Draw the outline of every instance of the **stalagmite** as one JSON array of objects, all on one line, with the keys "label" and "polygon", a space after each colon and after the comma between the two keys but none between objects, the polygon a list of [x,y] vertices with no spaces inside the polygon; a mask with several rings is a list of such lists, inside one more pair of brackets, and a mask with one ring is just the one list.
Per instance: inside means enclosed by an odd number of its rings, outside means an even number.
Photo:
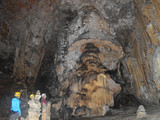
[{"label": "stalagmite", "polygon": [[46,120],[50,120],[51,112],[50,113],[51,108],[51,104],[52,103],[48,102],[46,110]]},{"label": "stalagmite", "polygon": [[42,120],[50,120],[50,118],[51,112],[50,114],[51,103],[49,102],[48,101],[47,105],[43,105],[42,108]]},{"label": "stalagmite", "polygon": [[145,109],[143,105],[141,105],[138,107],[137,114],[137,118],[143,118],[147,117],[147,115]]},{"label": "stalagmite", "polygon": [[42,95],[41,103],[42,107],[42,120],[50,120],[50,113],[51,103],[46,101],[47,100],[45,100],[47,96],[46,95],[44,92]]},{"label": "stalagmite", "polygon": [[26,119],[22,117],[21,116],[21,120],[39,120],[41,113],[41,106],[40,99],[41,97],[39,89],[36,93],[35,97],[31,98],[31,101],[30,99],[28,103],[29,105],[28,115]]},{"label": "stalagmite", "polygon": [[30,109],[29,107],[29,112],[28,113],[29,119],[27,120],[39,120],[39,118],[41,114],[41,106],[40,101],[39,101],[41,97],[40,92],[41,91],[37,91],[35,96],[36,97],[32,99],[28,102]]}]

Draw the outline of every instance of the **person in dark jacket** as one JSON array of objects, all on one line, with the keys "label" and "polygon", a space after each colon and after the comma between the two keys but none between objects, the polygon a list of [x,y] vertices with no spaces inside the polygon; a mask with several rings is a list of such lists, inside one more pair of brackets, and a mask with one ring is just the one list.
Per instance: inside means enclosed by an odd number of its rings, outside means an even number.
[{"label": "person in dark jacket", "polygon": [[43,92],[41,102],[42,106],[47,104],[46,97],[47,97],[45,92],[44,94]]},{"label": "person in dark jacket", "polygon": [[16,97],[12,99],[11,104],[11,111],[10,120],[19,120],[19,118],[21,115],[21,111],[20,107],[21,101],[19,100],[21,93],[19,92],[15,92],[14,96]]}]

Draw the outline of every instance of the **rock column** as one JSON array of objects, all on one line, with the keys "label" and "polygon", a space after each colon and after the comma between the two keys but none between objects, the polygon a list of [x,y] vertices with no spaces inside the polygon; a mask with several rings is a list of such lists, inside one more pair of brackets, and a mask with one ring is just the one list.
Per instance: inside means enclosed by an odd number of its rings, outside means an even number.
[{"label": "rock column", "polygon": [[34,98],[30,100],[29,100],[28,104],[29,104],[28,119],[29,120],[39,120],[39,118],[41,114],[41,105],[40,101],[39,101],[41,96],[39,91],[37,91],[35,97],[36,98]]},{"label": "rock column", "polygon": [[47,104],[43,104],[42,107],[42,120],[50,120],[50,118],[51,112],[50,114],[51,103],[49,101]]}]

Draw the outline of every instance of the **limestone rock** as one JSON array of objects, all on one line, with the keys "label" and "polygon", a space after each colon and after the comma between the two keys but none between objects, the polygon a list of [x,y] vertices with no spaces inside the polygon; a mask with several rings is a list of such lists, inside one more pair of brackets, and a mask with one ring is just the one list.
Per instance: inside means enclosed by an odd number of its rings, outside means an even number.
[{"label": "limestone rock", "polygon": [[39,120],[41,113],[41,106],[40,99],[41,97],[39,89],[36,93],[35,97],[28,101],[29,106],[28,115],[26,119],[25,119],[22,117],[21,116],[21,120]]},{"label": "limestone rock", "polygon": [[[80,115],[80,114],[85,115],[84,110],[80,110],[82,106],[84,106],[89,109],[91,110],[89,111],[88,111],[92,116],[96,115],[100,115],[101,116],[105,115],[108,110],[109,110],[109,106],[113,106],[114,104],[113,95],[120,92],[121,88],[121,87],[112,80],[109,75],[100,74],[96,76],[93,74],[91,74],[87,79],[83,81],[80,91],[72,91],[72,93],[68,99],[66,100],[66,104],[71,107],[74,108],[78,108],[76,107],[80,106],[79,110],[81,111],[80,113],[76,112],[76,114],[74,112],[73,115]],[[78,84],[74,84],[73,86],[77,88],[78,86]],[[111,84],[112,82],[112,86]]]},{"label": "limestone rock", "polygon": [[57,111],[61,109],[62,103],[62,101],[61,101],[56,104],[52,104],[52,108],[57,110]]},{"label": "limestone rock", "polygon": [[147,115],[145,109],[143,105],[141,105],[138,107],[137,114],[137,118],[143,118],[147,117]]},{"label": "limestone rock", "polygon": [[[24,84],[25,88],[30,89],[30,87],[35,87],[35,83],[41,83],[37,85],[45,86],[48,90],[47,82],[49,82],[49,91],[52,98],[58,105],[54,108],[58,111],[61,105],[55,96],[66,98],[66,104],[74,109],[81,105],[93,109],[93,115],[104,115],[103,110],[105,106],[112,106],[114,102],[112,96],[118,94],[121,88],[115,81],[125,86],[126,94],[133,94],[138,100],[153,104],[159,104],[160,94],[159,95],[160,87],[160,24],[160,8],[159,10],[160,0],[76,0],[30,0],[32,1],[24,0],[23,1],[11,0],[7,1],[1,0],[0,5],[1,9],[0,14],[0,57],[4,60],[1,64],[5,63],[4,70],[10,70],[8,66],[13,66],[13,70],[11,72],[16,81],[20,80],[19,84]],[[116,72],[119,64],[121,74],[117,75]],[[104,74],[106,78],[101,76],[100,79],[96,77],[100,74]],[[13,65],[7,64],[6,59],[10,60]],[[99,105],[102,104],[102,105],[97,113],[96,110]],[[79,108],[80,113],[83,113],[85,110]],[[100,93],[106,93],[103,97]],[[66,86],[63,86],[67,80]],[[114,71],[113,75],[109,74]],[[91,99],[95,96],[95,100]],[[116,79],[111,79],[112,77]]]},{"label": "limestone rock", "polygon": [[159,60],[159,49],[160,41],[159,37],[160,29],[159,25],[160,23],[160,10],[158,6],[159,6],[160,2],[155,0],[144,0],[140,1],[134,0],[135,6],[135,14],[136,19],[135,24],[135,29],[133,33],[129,35],[128,39],[129,43],[128,44],[125,48],[126,57],[122,60],[123,62],[124,69],[123,76],[130,84],[127,88],[130,93],[136,96],[139,100],[143,101],[147,101],[147,103],[153,104],[159,104],[159,100],[160,96],[159,95],[160,83]]},{"label": "limestone rock", "polygon": [[51,112],[50,114],[51,104],[49,101],[47,104],[42,105],[42,120],[50,120]]}]

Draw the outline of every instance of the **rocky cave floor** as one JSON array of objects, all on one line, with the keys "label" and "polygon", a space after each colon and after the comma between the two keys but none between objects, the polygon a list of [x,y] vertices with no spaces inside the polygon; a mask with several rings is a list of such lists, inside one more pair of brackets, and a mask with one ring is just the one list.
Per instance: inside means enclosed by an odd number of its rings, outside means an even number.
[{"label": "rocky cave floor", "polygon": [[83,118],[73,118],[70,120],[160,120],[160,106],[151,106],[153,107],[148,107],[146,108],[147,116],[146,118],[137,119],[136,116],[137,107],[128,107],[117,109],[111,109],[111,110],[107,115],[103,117],[99,117],[85,118],[81,119]]},{"label": "rocky cave floor", "polygon": [[[15,83],[14,84],[13,79],[8,76],[8,75],[0,73],[0,79],[3,79],[1,80],[0,89],[0,120],[9,120],[9,113],[11,97],[14,91],[17,89]],[[139,107],[122,107],[118,109],[112,109],[108,112],[106,116],[102,117],[93,117],[89,118],[75,117],[77,118],[73,117],[69,120],[136,120],[136,112],[138,108]],[[147,113],[147,117],[139,120],[160,120],[160,106],[152,106],[150,107],[145,107]]]},{"label": "rocky cave floor", "polygon": [[[70,119],[68,120],[160,120],[160,107],[158,106],[154,106],[146,108],[147,116],[146,118],[137,119],[136,116],[136,112],[137,108],[135,107],[129,107],[118,109],[112,109],[106,116],[102,117],[96,117],[86,118],[78,117],[80,118],[76,117],[77,118],[73,117]],[[8,116],[3,116],[3,118],[0,118],[0,120],[9,120]],[[55,120],[57,119],[52,119]],[[65,120],[67,120],[66,118]]]}]

